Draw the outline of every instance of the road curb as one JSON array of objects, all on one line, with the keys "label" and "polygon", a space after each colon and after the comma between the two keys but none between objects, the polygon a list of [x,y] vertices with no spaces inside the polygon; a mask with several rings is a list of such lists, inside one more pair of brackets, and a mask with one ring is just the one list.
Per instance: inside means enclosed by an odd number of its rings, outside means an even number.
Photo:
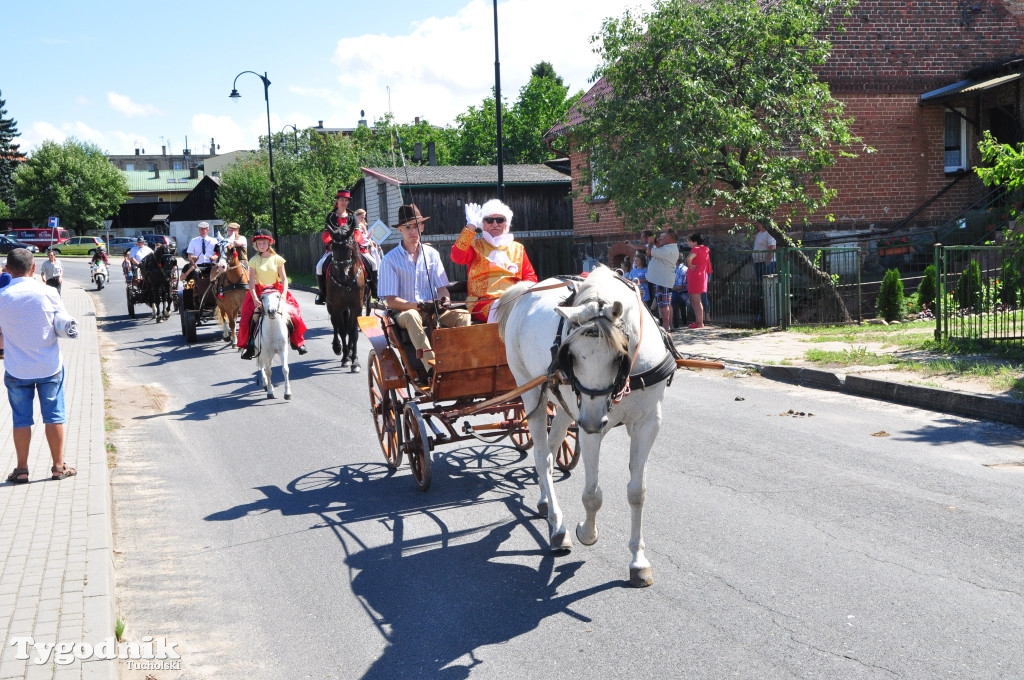
[{"label": "road curb", "polygon": [[818,389],[825,389],[855,396],[875,399],[965,417],[1002,422],[1018,426],[1024,425],[1024,403],[998,397],[963,393],[862,377],[854,375],[843,376],[827,371],[798,367],[776,366],[760,366],[757,371],[765,378]]}]

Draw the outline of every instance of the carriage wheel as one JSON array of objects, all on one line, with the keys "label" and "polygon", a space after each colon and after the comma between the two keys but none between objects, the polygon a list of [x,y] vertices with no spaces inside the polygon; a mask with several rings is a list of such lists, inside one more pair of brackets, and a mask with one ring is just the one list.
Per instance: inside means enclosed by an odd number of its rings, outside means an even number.
[{"label": "carriage wheel", "polygon": [[414,478],[420,490],[424,491],[428,490],[431,483],[431,457],[430,444],[425,424],[419,409],[415,403],[407,402],[404,408],[402,420],[403,441],[407,448],[411,467]]},{"label": "carriage wheel", "polygon": [[397,423],[397,396],[394,390],[384,390],[381,366],[375,351],[371,350],[368,359],[368,377],[371,412],[386,463],[392,469],[396,469],[401,465],[402,454]]},{"label": "carriage wheel", "polygon": [[183,332],[187,343],[193,343],[197,341],[196,320],[196,313],[191,310],[182,310],[181,316],[183,327]]},{"label": "carriage wheel", "polygon": [[127,304],[128,316],[132,319],[136,319],[135,307],[133,297],[133,292],[130,285],[126,288]]},{"label": "carriage wheel", "polygon": [[[509,435],[514,447],[525,454],[533,445],[532,437],[527,425],[524,421],[525,417],[525,408],[521,401],[516,405],[511,407],[506,411],[505,416],[509,421],[516,424],[510,430],[511,434]],[[524,428],[521,430],[517,429],[520,427]]]},{"label": "carriage wheel", "polygon": [[574,423],[568,430],[565,438],[559,447],[555,459],[555,464],[558,469],[563,472],[569,472],[575,468],[579,461],[580,455],[580,445],[578,437],[578,427]]}]

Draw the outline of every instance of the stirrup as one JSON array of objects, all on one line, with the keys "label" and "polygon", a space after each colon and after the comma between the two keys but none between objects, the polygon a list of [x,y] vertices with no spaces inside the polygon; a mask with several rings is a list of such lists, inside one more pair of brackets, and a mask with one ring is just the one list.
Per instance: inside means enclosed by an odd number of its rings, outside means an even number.
[{"label": "stirrup", "polygon": [[315,305],[325,305],[325,300],[323,295],[322,294],[318,294],[315,299],[314,302]]},{"label": "stirrup", "polygon": [[250,360],[254,358],[255,354],[255,346],[251,344],[247,344],[241,356],[241,359],[246,360]]}]

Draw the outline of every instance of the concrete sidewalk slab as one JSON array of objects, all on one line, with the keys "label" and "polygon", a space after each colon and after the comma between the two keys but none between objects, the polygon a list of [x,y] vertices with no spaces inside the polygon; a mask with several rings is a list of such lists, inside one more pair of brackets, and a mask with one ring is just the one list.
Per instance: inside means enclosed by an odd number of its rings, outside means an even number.
[{"label": "concrete sidewalk slab", "polygon": [[[66,371],[65,461],[79,471],[76,477],[58,481],[49,480],[51,462],[37,406],[29,462],[31,483],[22,485],[0,484],[0,628],[4,632],[0,661],[0,679],[114,679],[118,677],[117,660],[95,658],[93,647],[114,636],[115,614],[113,552],[110,487],[105,448],[104,401],[94,304],[86,291],[72,281],[63,285],[63,301],[69,313],[79,321],[79,339],[60,340]],[[5,394],[0,400],[0,480],[16,467],[9,402]],[[26,641],[21,648],[11,640],[28,638],[40,645],[65,645],[49,653],[44,663],[36,663],[42,655]]]}]

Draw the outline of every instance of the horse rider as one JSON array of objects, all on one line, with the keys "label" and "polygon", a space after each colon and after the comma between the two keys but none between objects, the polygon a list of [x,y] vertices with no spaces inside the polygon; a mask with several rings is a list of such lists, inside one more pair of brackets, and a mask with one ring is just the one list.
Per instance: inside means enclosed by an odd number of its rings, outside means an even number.
[{"label": "horse rider", "polygon": [[369,234],[365,209],[360,208],[355,211],[357,226],[353,236],[357,242],[367,273],[367,281],[373,297],[377,297],[377,283],[379,263],[382,256],[382,252],[379,246]]},{"label": "horse rider", "polygon": [[237,222],[232,222],[227,225],[227,235],[224,239],[228,246],[241,247],[239,255],[242,260],[247,260],[247,241],[245,237],[240,234],[240,226]]},{"label": "horse rider", "polygon": [[242,305],[240,322],[237,338],[237,348],[244,348],[242,359],[250,360],[256,356],[255,335],[252,323],[254,312],[262,306],[260,297],[264,289],[272,287],[280,292],[286,304],[291,307],[291,322],[290,341],[292,346],[301,356],[307,353],[304,340],[306,326],[301,316],[299,305],[288,289],[288,280],[285,268],[286,260],[272,249],[274,239],[267,230],[259,229],[252,237],[257,252],[249,262],[250,271],[249,292]]},{"label": "horse rider", "polygon": [[332,256],[332,244],[336,241],[343,241],[349,238],[355,229],[357,223],[354,215],[348,214],[347,207],[351,197],[349,190],[339,189],[336,193],[334,208],[325,218],[325,228],[321,235],[321,239],[325,247],[325,252],[316,265],[316,275],[319,291],[314,303],[318,305],[326,305],[326,278],[325,274],[329,269]]},{"label": "horse rider", "polygon": [[428,217],[424,218],[415,204],[399,206],[397,226],[402,236],[401,246],[392,249],[382,260],[380,266],[379,293],[384,299],[397,324],[406,330],[414,347],[422,352],[424,363],[428,364],[435,356],[424,328],[424,315],[435,309],[440,312],[437,321],[441,326],[453,327],[470,325],[470,315],[463,310],[450,310],[449,281],[438,251],[431,246],[421,242],[421,235]]},{"label": "horse rider", "polygon": [[510,232],[513,211],[499,199],[492,199],[479,206],[472,204],[466,204],[467,224],[452,247],[450,253],[452,262],[468,266],[467,291],[470,298],[476,298],[475,303],[469,302],[473,320],[481,322],[493,321],[497,306],[495,302],[504,291],[521,281],[537,282],[538,278],[522,244],[516,241]]},{"label": "horse rider", "polygon": [[190,242],[187,249],[188,265],[182,273],[181,280],[183,281],[193,277],[196,270],[208,275],[211,264],[218,259],[217,251],[218,245],[217,240],[209,235],[210,226],[208,222],[202,221],[198,225],[199,236],[193,238]]},{"label": "horse rider", "polygon": [[153,254],[153,250],[148,246],[144,238],[141,235],[136,238],[136,244],[129,252],[129,258],[132,267],[133,279],[138,281],[140,277],[140,273],[139,268],[143,259],[149,255]]}]

